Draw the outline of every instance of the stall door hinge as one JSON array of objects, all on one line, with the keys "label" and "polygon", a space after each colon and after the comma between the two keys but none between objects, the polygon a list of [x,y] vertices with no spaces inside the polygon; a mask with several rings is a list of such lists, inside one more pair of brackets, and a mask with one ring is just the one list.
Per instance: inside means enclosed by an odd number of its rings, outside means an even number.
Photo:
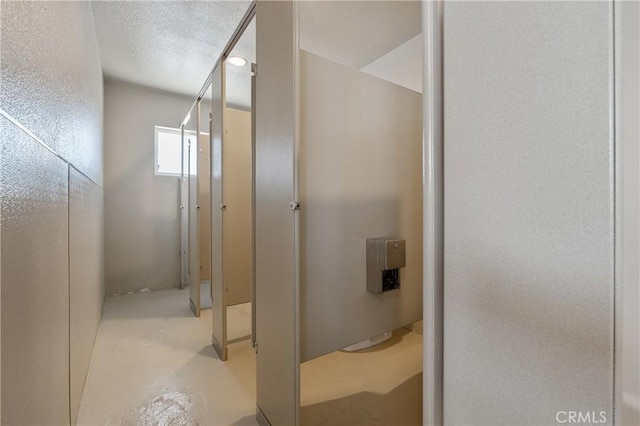
[{"label": "stall door hinge", "polygon": [[299,210],[300,210],[300,203],[296,201],[292,201],[291,203],[290,201],[290,210],[294,211]]},{"label": "stall door hinge", "polygon": [[258,342],[256,341],[253,345],[254,352],[257,354],[258,352]]}]

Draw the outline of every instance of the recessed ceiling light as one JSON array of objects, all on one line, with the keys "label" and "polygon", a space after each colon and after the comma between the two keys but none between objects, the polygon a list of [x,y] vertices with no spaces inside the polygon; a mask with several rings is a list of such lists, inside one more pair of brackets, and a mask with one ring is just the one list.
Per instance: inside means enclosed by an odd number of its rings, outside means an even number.
[{"label": "recessed ceiling light", "polygon": [[240,67],[245,66],[248,62],[246,58],[239,56],[232,56],[227,59],[227,60],[230,64],[236,66]]}]

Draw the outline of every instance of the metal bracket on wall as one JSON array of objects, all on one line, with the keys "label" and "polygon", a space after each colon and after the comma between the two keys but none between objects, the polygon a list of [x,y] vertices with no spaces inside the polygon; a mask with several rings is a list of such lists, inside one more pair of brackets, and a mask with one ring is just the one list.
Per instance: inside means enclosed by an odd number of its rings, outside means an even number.
[{"label": "metal bracket on wall", "polygon": [[299,210],[300,210],[300,203],[295,201],[291,201],[293,202],[290,202],[290,210],[294,211]]}]

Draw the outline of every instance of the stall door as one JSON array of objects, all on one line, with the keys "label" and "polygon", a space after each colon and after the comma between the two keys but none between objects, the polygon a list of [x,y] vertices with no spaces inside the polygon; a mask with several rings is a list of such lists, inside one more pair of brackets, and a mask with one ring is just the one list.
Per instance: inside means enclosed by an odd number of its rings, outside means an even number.
[{"label": "stall door", "polygon": [[255,126],[255,263],[256,289],[254,300],[256,307],[257,361],[257,400],[259,424],[298,425],[300,401],[299,384],[299,356],[298,333],[299,282],[297,278],[296,219],[294,178],[296,113],[294,104],[295,94],[295,53],[293,48],[297,39],[297,2],[257,1],[256,13],[260,22],[256,27],[256,49],[258,68],[256,79]]}]

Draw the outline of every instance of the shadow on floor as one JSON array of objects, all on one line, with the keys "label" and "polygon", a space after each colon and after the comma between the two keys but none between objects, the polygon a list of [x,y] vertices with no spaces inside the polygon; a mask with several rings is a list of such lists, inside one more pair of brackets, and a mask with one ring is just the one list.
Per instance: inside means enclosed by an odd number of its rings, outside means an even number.
[{"label": "shadow on floor", "polygon": [[106,297],[103,313],[103,320],[115,320],[141,318],[157,318],[161,319],[166,318],[195,318],[189,307],[189,294],[188,289],[168,288],[170,289],[157,290],[112,296]]},{"label": "shadow on floor", "polygon": [[423,373],[415,375],[395,388],[390,393],[382,395],[369,392],[362,392],[341,398],[301,407],[301,424],[305,426],[346,426],[359,425],[410,426],[422,424],[422,381]]},{"label": "shadow on floor", "polygon": [[258,424],[255,415],[251,415],[253,416],[247,416],[240,419],[230,425],[231,426],[254,426]]}]

